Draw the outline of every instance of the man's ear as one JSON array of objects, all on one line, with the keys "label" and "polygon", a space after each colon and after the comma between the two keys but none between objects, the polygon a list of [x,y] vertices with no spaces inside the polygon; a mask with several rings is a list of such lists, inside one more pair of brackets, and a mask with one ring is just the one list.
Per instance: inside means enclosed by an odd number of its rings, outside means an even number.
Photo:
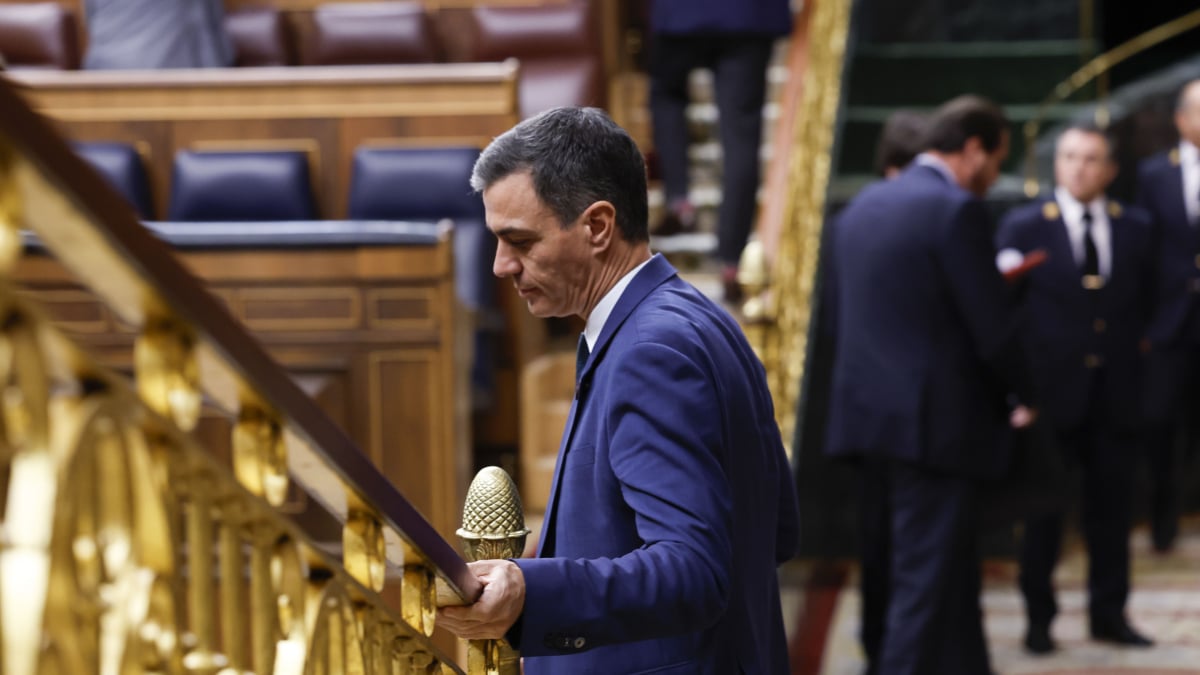
[{"label": "man's ear", "polygon": [[970,136],[965,142],[963,148],[963,155],[970,159],[972,164],[981,163],[987,154],[984,148],[981,137],[976,136]]},{"label": "man's ear", "polygon": [[588,230],[589,240],[594,248],[601,249],[606,249],[610,246],[617,235],[617,231],[615,207],[608,201],[603,200],[592,203],[583,213],[581,217],[581,224]]}]

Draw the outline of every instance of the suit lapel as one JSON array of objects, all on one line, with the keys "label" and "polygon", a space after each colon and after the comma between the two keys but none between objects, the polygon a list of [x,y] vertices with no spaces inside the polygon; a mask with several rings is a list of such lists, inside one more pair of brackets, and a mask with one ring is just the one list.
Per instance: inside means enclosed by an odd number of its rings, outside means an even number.
[{"label": "suit lapel", "polygon": [[537,557],[554,556],[554,525],[557,514],[557,499],[561,481],[561,474],[566,457],[571,447],[577,419],[581,416],[589,395],[592,373],[604,354],[615,333],[652,290],[677,273],[662,255],[656,254],[634,277],[624,291],[607,320],[580,373],[575,395],[562,436],[537,552]]}]

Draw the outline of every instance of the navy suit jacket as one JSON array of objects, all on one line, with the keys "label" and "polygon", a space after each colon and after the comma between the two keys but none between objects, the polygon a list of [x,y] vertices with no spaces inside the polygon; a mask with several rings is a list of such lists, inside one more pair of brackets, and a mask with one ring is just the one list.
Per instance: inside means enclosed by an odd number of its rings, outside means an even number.
[{"label": "navy suit jacket", "polygon": [[666,259],[656,255],[632,280],[608,318],[586,364],[563,436],[537,558],[517,560],[526,582],[526,609],[509,637],[525,657],[525,673],[689,673],[787,673],[788,665],[776,570],[797,548],[797,501],[763,368],[734,319],[678,276]]},{"label": "navy suit jacket", "polygon": [[1137,202],[1151,214],[1158,239],[1158,299],[1160,304],[1149,333],[1150,340],[1156,347],[1174,345],[1181,342],[1191,345],[1200,345],[1200,312],[1196,311],[1200,277],[1200,227],[1189,223],[1183,196],[1183,182],[1177,149],[1150,157],[1139,164],[1137,186]]},{"label": "navy suit jacket", "polygon": [[914,164],[897,178],[868,185],[840,214],[832,240],[830,283],[836,338],[831,417],[826,449],[833,456],[870,456],[890,458],[958,475],[984,478],[1001,476],[1010,464],[1009,393],[1030,404],[1033,390],[1020,342],[1016,300],[995,267],[991,225],[983,203],[930,167]]},{"label": "navy suit jacket", "polygon": [[1084,424],[1099,367],[1103,367],[1102,396],[1106,419],[1117,427],[1132,430],[1142,424],[1141,403],[1143,356],[1139,344],[1148,326],[1155,293],[1153,232],[1149,215],[1141,209],[1109,202],[1112,262],[1104,287],[1093,290],[1083,288],[1080,267],[1073,254],[1067,230],[1055,200],[1043,200],[1013,209],[1003,217],[997,236],[997,247],[1028,253],[1040,248],[1048,252],[1046,262],[1030,271],[1022,282],[1021,295],[1027,319],[1025,336],[1042,412],[1057,429],[1070,430]]}]

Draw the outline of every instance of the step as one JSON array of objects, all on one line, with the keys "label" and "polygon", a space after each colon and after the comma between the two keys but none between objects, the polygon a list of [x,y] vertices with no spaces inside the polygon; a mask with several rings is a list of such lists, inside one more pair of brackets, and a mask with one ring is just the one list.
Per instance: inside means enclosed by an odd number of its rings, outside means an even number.
[{"label": "step", "polygon": [[[1002,102],[1040,102],[1096,52],[1095,42],[1080,40],[1041,40],[1033,41],[959,43],[907,43],[858,45],[850,64],[847,100],[849,105],[933,106],[962,93],[974,93]],[[1086,90],[1074,100],[1093,98]]]},{"label": "step", "polygon": [[[885,106],[853,106],[846,108],[843,114],[843,126],[837,170],[838,174],[871,173],[874,167],[876,149],[885,120],[897,108]],[[1021,165],[1025,152],[1024,124],[1035,117],[1039,110],[1039,105],[1004,105],[1004,110],[1010,121],[1011,144],[1008,158],[1004,165],[1006,170],[1015,171]],[[1073,119],[1085,108],[1085,104],[1064,104],[1048,109],[1042,120],[1043,129],[1057,123]],[[930,109],[915,108],[926,111]]]}]

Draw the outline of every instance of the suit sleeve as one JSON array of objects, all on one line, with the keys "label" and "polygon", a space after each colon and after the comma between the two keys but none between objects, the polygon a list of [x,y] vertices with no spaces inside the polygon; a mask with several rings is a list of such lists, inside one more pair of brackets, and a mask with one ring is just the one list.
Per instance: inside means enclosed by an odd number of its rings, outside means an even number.
[{"label": "suit sleeve", "polygon": [[587,648],[703,630],[718,620],[728,604],[732,570],[732,495],[723,465],[721,439],[722,409],[705,369],[679,351],[661,344],[643,342],[614,363],[617,386],[609,391],[606,423],[610,431],[609,463],[620,484],[622,498],[634,516],[641,547],[620,557],[596,559],[541,558],[516,560],[526,579],[526,598],[520,651],[529,656],[562,653],[542,637],[559,634],[582,637]]},{"label": "suit sleeve", "polygon": [[1032,379],[1019,335],[1019,313],[1015,298],[995,266],[996,249],[990,236],[989,219],[982,201],[972,199],[963,203],[954,214],[943,242],[940,258],[954,304],[967,326],[977,353],[999,380],[1025,404],[1033,403],[1034,389]]},{"label": "suit sleeve", "polygon": [[1180,296],[1186,283],[1173,276],[1169,266],[1163,263],[1172,256],[1167,240],[1164,221],[1161,211],[1161,205],[1156,197],[1156,180],[1148,165],[1141,165],[1138,171],[1136,194],[1136,204],[1142,208],[1149,217],[1150,229],[1151,268],[1149,273],[1152,278],[1150,312],[1145,336],[1155,348],[1160,348],[1174,341],[1178,323],[1173,312],[1180,301]]}]

